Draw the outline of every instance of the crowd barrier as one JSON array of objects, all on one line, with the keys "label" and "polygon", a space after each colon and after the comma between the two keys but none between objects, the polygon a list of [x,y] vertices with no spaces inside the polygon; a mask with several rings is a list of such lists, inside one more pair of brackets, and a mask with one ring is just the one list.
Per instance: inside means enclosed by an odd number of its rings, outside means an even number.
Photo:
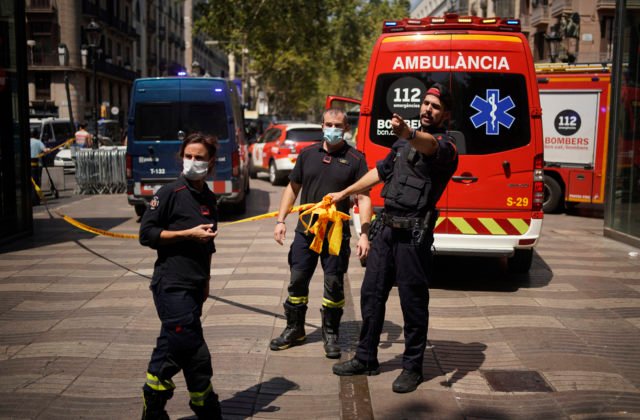
[{"label": "crowd barrier", "polygon": [[121,193],[126,191],[126,176],[125,172],[126,166],[126,146],[110,146],[97,149],[79,149],[76,154],[76,193],[83,194],[108,194]]}]

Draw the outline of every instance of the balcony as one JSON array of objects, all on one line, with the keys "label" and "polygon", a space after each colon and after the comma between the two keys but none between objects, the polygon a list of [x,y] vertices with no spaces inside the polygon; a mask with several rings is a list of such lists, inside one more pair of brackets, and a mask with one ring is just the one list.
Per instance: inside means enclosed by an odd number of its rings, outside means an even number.
[{"label": "balcony", "polygon": [[104,73],[117,78],[128,80],[134,80],[137,76],[136,72],[129,70],[125,69],[124,67],[103,61],[96,61],[96,71]]},{"label": "balcony", "polygon": [[53,52],[46,52],[35,50],[34,49],[33,53],[29,52],[27,56],[28,56],[28,66],[51,67],[60,67],[60,64],[57,51]]},{"label": "balcony", "polygon": [[572,0],[554,0],[551,6],[551,16],[558,17],[565,13],[570,13],[574,12],[572,3]]},{"label": "balcony", "polygon": [[543,25],[548,25],[550,22],[550,14],[549,7],[545,5],[541,5],[532,9],[531,20],[531,27],[537,27]]},{"label": "balcony", "polygon": [[54,13],[57,8],[56,0],[26,0],[26,13]]}]

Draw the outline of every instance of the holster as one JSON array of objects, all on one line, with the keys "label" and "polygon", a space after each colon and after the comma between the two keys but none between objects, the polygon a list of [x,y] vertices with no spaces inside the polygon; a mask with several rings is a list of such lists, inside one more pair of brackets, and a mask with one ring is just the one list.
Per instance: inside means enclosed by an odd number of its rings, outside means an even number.
[{"label": "holster", "polygon": [[374,240],[377,236],[381,230],[383,226],[382,218],[381,217],[377,217],[371,221],[369,227],[368,238],[370,242]]}]

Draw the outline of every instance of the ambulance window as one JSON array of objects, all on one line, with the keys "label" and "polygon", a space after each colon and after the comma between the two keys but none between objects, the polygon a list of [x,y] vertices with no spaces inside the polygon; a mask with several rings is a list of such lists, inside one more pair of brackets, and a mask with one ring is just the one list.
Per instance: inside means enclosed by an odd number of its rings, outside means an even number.
[{"label": "ambulance window", "polygon": [[166,103],[137,103],[135,111],[135,127],[134,131],[135,139],[144,141],[155,140],[177,140],[178,125],[176,108],[178,104]]},{"label": "ambulance window", "polygon": [[518,148],[529,144],[531,135],[530,128],[529,107],[525,75],[509,73],[479,73],[475,72],[461,73],[452,73],[453,115],[449,129],[463,132],[465,138],[466,154],[481,155],[496,153]]},{"label": "ambulance window", "polygon": [[207,134],[213,134],[219,139],[228,139],[227,117],[224,102],[213,102],[199,103],[183,102],[181,108],[181,129],[187,134],[198,131]]},{"label": "ambulance window", "polygon": [[373,143],[390,148],[397,139],[391,129],[391,118],[393,113],[400,114],[411,127],[418,128],[420,125],[419,110],[427,88],[436,82],[449,85],[449,72],[436,72],[430,73],[422,72],[420,73],[403,73],[383,74],[378,77],[371,114],[370,137]]}]

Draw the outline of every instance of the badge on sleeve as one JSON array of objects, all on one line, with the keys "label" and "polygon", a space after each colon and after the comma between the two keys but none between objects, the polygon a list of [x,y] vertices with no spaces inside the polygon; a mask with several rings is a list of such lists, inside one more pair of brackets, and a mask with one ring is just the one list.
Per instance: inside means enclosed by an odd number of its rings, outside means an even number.
[{"label": "badge on sleeve", "polygon": [[154,196],[150,202],[149,207],[150,210],[155,210],[159,205],[159,200],[158,196]]},{"label": "badge on sleeve", "polygon": [[201,215],[205,216],[209,216],[210,215],[210,211],[209,207],[205,205],[201,205],[200,207]]}]

